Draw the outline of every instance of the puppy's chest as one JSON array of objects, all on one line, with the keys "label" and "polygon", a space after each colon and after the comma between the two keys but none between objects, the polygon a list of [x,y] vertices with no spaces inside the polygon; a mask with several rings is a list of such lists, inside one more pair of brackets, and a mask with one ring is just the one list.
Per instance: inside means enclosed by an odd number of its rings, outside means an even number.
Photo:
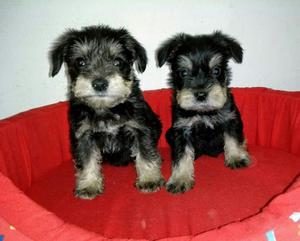
[{"label": "puppy's chest", "polygon": [[176,120],[175,121],[173,126],[176,128],[184,128],[192,130],[199,130],[197,129],[206,130],[216,130],[221,128],[226,122],[235,118],[235,113],[231,111],[221,111],[214,114],[209,114],[211,115],[205,114],[198,114],[193,116],[185,117],[180,117]]},{"label": "puppy's chest", "polygon": [[133,126],[137,124],[132,121],[117,114],[114,115],[110,116],[109,118],[101,116],[96,117],[92,119],[86,118],[79,123],[79,127],[76,132],[76,136],[79,137],[85,133],[87,131],[93,135],[98,137],[102,137],[102,139],[109,137],[110,139],[116,137],[124,132],[124,131],[128,132],[132,132],[132,134],[134,134],[134,130]]},{"label": "puppy's chest", "polygon": [[88,132],[89,137],[93,139],[97,144],[103,153],[118,153],[125,150],[131,150],[135,146],[136,138],[136,131],[135,127],[138,128],[138,124],[131,120],[117,116],[114,116],[114,118],[107,118],[104,119],[100,118],[96,118],[91,120],[87,119],[83,120],[80,124],[80,126],[77,130],[76,134],[77,138],[78,138]]},{"label": "puppy's chest", "polygon": [[92,124],[91,128],[94,133],[101,133],[110,135],[114,135],[113,136],[118,134],[118,132],[126,126],[126,121],[122,120],[123,121],[111,120],[98,120],[93,123]]}]

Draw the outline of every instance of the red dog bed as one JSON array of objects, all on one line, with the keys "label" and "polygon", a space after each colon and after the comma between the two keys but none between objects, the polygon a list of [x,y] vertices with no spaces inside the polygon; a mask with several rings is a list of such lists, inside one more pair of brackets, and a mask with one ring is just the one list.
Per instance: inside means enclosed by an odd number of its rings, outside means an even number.
[{"label": "red dog bed", "polygon": [[[70,151],[67,115],[67,102],[59,103],[31,110],[0,121],[0,240],[81,240],[132,239],[163,240],[228,240],[262,240],[300,240],[300,182],[298,178],[300,171],[300,92],[292,92],[276,91],[264,88],[235,88],[233,92],[244,122],[244,129],[253,163],[249,168],[238,170],[230,170],[223,165],[223,154],[216,158],[202,156],[195,163],[196,184],[194,189],[182,195],[172,195],[164,189],[156,193],[144,194],[137,191],[133,186],[136,176],[134,166],[118,167],[104,165],[105,185],[105,193],[91,201],[76,199],[71,192],[75,183],[73,165]],[[170,90],[145,91],[145,98],[162,120],[165,132],[171,123],[170,110]],[[158,144],[164,161],[162,171],[166,179],[170,176],[170,151],[163,134]]]}]

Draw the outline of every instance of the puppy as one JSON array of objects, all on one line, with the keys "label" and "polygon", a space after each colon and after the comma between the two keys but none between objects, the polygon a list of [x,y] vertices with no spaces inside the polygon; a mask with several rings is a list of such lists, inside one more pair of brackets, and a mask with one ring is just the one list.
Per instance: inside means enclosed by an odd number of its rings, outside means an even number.
[{"label": "puppy", "polygon": [[245,167],[250,164],[250,158],[246,148],[246,144],[243,132],[243,126],[239,111],[236,106],[232,95],[229,88],[230,80],[230,70],[228,66],[228,61],[232,58],[238,63],[242,62],[243,54],[243,50],[239,43],[234,39],[220,32],[216,32],[210,35],[201,35],[193,36],[182,33],[175,36],[165,41],[157,51],[157,60],[159,68],[167,62],[171,68],[169,83],[173,90],[172,107],[172,127],[167,131],[166,138],[172,150],[172,174],[166,185],[168,191],[174,193],[183,193],[194,187],[194,160],[203,154],[212,156],[216,156],[224,150],[225,158],[225,165],[233,169],[238,168]]},{"label": "puppy", "polygon": [[65,62],[70,81],[69,92],[70,105],[69,110],[69,115],[72,151],[76,169],[76,183],[75,196],[84,199],[92,199],[104,191],[103,176],[101,172],[101,167],[104,160],[114,165],[125,165],[134,160],[137,173],[136,187],[143,192],[153,192],[159,190],[164,182],[160,171],[161,159],[157,149],[157,143],[161,133],[161,124],[157,116],[145,101],[139,86],[139,81],[136,77],[133,64],[140,73],[145,70],[147,62],[146,51],[136,39],[131,36],[129,32],[124,29],[114,29],[103,25],[86,27],[79,30],[70,30],[64,33],[58,38],[50,52],[50,60],[52,64],[50,74],[53,78],[59,71],[63,62]]}]

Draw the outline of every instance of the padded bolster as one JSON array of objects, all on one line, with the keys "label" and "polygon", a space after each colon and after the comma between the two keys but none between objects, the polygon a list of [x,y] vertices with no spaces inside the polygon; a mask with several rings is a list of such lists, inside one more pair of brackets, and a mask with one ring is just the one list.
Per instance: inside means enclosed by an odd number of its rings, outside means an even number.
[{"label": "padded bolster", "polygon": [[69,128],[67,116],[67,102],[63,102],[30,110],[4,120],[0,121],[0,171],[9,178],[19,187],[24,190],[30,186],[32,181],[36,180],[49,171],[60,165],[64,161],[71,159],[69,139]]},{"label": "padded bolster", "polygon": [[263,88],[235,88],[233,91],[235,99],[241,113],[244,125],[244,130],[248,143],[251,144],[278,149],[300,156],[300,92],[290,92],[274,90]]}]

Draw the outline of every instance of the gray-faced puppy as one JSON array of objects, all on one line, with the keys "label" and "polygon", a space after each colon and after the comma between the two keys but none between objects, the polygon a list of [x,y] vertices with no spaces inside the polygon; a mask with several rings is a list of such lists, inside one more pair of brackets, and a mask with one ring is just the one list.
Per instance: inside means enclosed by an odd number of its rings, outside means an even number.
[{"label": "gray-faced puppy", "polygon": [[146,69],[147,59],[146,52],[139,42],[135,39],[124,29],[115,29],[105,26],[93,26],[75,30],[70,30],[62,34],[58,39],[50,52],[50,59],[52,64],[51,77],[55,76],[59,71],[63,62],[65,62],[70,79],[69,97],[70,99],[69,118],[71,129],[71,139],[72,151],[75,162],[76,172],[76,184],[75,195],[84,199],[92,199],[103,192],[103,176],[101,172],[101,163],[105,160],[114,165],[125,165],[132,161],[135,162],[137,173],[136,187],[143,192],[150,192],[157,191],[164,183],[160,170],[161,159],[157,149],[157,143],[161,133],[161,123],[144,99],[139,86],[139,82],[135,75],[133,67],[134,62],[138,72],[142,72]]},{"label": "gray-faced puppy", "polygon": [[172,174],[167,183],[167,190],[173,193],[184,192],[190,189],[194,186],[194,167],[193,163],[196,158],[203,154],[215,156],[224,150],[225,154],[225,165],[231,168],[238,168],[248,166],[250,162],[250,158],[246,149],[246,145],[243,133],[243,126],[239,112],[236,106],[232,95],[228,87],[230,83],[230,71],[228,67],[228,61],[232,58],[238,63],[242,63],[243,50],[239,43],[234,39],[220,32],[216,32],[210,35],[202,35],[192,36],[184,33],[179,34],[164,42],[158,50],[157,55],[158,64],[160,68],[166,61],[170,66],[171,71],[169,81],[170,85],[173,89],[172,110],[172,126],[168,131],[166,135],[167,140],[172,149]]}]

